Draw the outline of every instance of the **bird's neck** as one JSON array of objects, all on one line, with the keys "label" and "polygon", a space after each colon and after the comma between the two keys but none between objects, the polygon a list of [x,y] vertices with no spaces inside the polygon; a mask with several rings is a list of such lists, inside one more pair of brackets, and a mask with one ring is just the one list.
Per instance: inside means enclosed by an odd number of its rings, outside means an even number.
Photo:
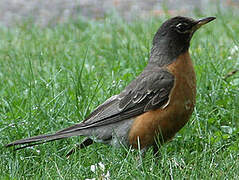
[{"label": "bird's neck", "polygon": [[149,62],[161,67],[166,65],[170,64],[176,60],[179,55],[188,51],[189,47],[189,41],[188,43],[177,41],[171,41],[168,39],[163,39],[161,40],[153,43],[153,46],[151,50],[150,58]]}]

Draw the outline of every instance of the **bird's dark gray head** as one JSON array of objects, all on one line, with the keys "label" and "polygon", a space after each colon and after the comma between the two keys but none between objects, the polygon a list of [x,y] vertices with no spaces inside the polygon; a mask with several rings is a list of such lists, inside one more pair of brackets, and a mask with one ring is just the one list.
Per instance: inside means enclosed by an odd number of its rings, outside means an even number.
[{"label": "bird's dark gray head", "polygon": [[[154,58],[160,57],[162,60],[160,60],[159,65],[163,65],[168,64],[180,55],[188,50],[190,43],[190,41],[195,31],[201,27],[203,25],[215,19],[215,17],[209,17],[197,20],[192,19],[192,18],[177,16],[177,17],[172,18],[164,22],[158,30],[154,37],[153,41],[153,45],[151,53],[151,57],[150,60],[152,61],[159,61],[158,60]],[[161,62],[164,59],[165,59],[169,59],[165,61],[171,61],[169,62]],[[162,56],[168,56],[167,57],[162,58]]]}]

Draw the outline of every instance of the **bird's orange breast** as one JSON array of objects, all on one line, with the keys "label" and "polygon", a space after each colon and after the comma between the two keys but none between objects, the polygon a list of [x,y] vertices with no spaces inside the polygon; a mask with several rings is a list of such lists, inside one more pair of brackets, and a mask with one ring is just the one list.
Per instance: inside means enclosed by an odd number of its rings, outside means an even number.
[{"label": "bird's orange breast", "polygon": [[140,142],[140,147],[142,148],[150,146],[154,143],[156,136],[157,135],[161,136],[161,143],[165,142],[172,138],[187,122],[192,114],[195,103],[196,97],[196,78],[194,68],[188,52],[186,52],[178,57],[176,61],[166,67],[175,77],[175,83],[173,89],[171,90],[169,102],[165,108],[161,108],[157,110],[149,111],[135,118],[134,122],[129,132],[129,137],[128,135],[129,142],[133,147],[138,148],[138,139]]}]

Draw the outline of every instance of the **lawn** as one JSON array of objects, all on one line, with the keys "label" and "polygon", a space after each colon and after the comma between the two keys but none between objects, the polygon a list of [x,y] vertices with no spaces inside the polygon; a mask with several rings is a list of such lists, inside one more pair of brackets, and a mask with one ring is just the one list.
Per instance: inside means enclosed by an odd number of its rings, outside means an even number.
[{"label": "lawn", "polygon": [[[4,145],[14,140],[40,134],[53,132],[83,120],[94,108],[111,96],[118,93],[133,79],[141,72],[147,63],[150,51],[153,35],[161,24],[167,17],[160,17],[130,22],[126,22],[116,15],[109,16],[102,20],[94,21],[95,20],[86,21],[81,18],[62,24],[54,26],[40,27],[31,22],[25,22],[9,28],[0,27],[0,153],[0,179],[23,179],[27,178],[42,179],[79,179],[94,178],[99,179],[108,173],[111,179],[239,179],[239,72],[225,79],[228,73],[239,68],[239,43],[238,39],[239,27],[239,17],[230,12],[218,12],[207,16],[214,15],[218,18],[199,30],[194,36],[191,42],[190,52],[194,63],[197,76],[197,102],[195,110],[190,121],[176,136],[171,142],[166,144],[161,148],[159,157],[154,157],[151,149],[143,159],[143,163],[139,168],[138,157],[138,151],[128,150],[122,147],[118,149],[101,144],[95,144],[74,154],[68,160],[65,156],[73,146],[81,141],[83,137],[75,137],[21,150],[16,152],[11,148],[6,149]],[[193,15],[197,18],[206,16],[205,15]],[[94,173],[93,166],[98,164]],[[100,168],[99,164],[103,164],[104,168]]]}]

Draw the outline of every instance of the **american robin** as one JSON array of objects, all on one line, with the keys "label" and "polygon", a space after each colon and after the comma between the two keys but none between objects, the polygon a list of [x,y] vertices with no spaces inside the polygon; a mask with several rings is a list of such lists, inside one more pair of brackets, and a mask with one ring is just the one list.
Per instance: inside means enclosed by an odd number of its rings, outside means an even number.
[{"label": "american robin", "polygon": [[140,148],[143,152],[153,145],[155,152],[157,151],[156,140],[159,140],[161,144],[171,139],[188,121],[193,111],[195,105],[196,89],[196,78],[193,66],[188,50],[190,45],[190,41],[195,31],[205,24],[215,19],[215,17],[209,17],[198,20],[186,17],[177,16],[164,22],[155,34],[148,64],[140,75],[134,80],[119,94],[111,97],[93,111],[84,121],[72,126],[59,131],[53,134],[41,135],[15,141],[6,145],[6,147],[25,144],[28,144],[17,149],[20,149],[49,141],[67,138],[73,136],[86,136],[87,138],[80,144],[79,148],[85,147],[95,142],[100,142],[116,146],[123,144],[135,148]]}]

